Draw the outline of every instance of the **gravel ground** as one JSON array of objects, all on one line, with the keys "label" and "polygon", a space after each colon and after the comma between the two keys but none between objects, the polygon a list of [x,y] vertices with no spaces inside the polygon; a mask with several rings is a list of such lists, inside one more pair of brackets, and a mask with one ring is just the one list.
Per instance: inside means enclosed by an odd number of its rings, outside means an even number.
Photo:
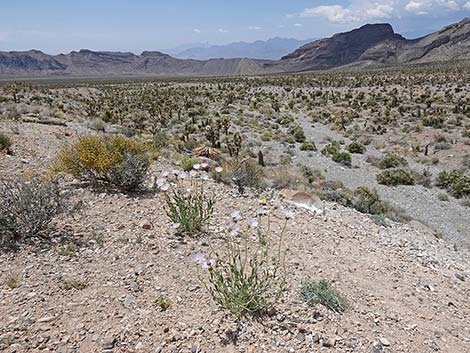
[{"label": "gravel ground", "polygon": [[[190,258],[197,251],[208,252],[208,242],[216,247],[223,246],[219,236],[226,216],[236,209],[245,217],[256,212],[260,195],[249,192],[241,197],[232,187],[210,182],[207,190],[217,195],[216,212],[207,235],[198,239],[183,239],[176,237],[172,226],[165,214],[161,195],[147,194],[132,196],[121,194],[97,193],[73,183],[76,197],[85,203],[84,211],[73,218],[56,219],[48,241],[25,243],[18,252],[0,253],[0,350],[8,353],[33,352],[71,353],[76,352],[207,352],[414,352],[421,353],[436,352],[470,353],[470,263],[468,251],[436,238],[428,229],[417,222],[379,227],[364,214],[333,204],[327,204],[325,216],[314,215],[302,209],[290,208],[295,215],[289,224],[285,240],[287,252],[287,289],[273,311],[258,320],[244,320],[239,324],[212,301],[201,281],[208,276]],[[16,140],[17,155],[0,159],[0,176],[19,175],[33,167],[40,168],[47,166],[58,147],[69,139],[55,137],[53,128],[24,123]],[[322,306],[308,307],[299,296],[300,282],[306,278],[328,278],[347,297],[350,307],[341,315]],[[277,234],[283,221],[283,214],[278,210],[272,214],[272,230]],[[153,173],[175,167],[162,158],[153,168]],[[163,312],[154,302],[161,295],[172,304]],[[18,279],[18,287],[10,288],[5,283],[13,273]],[[80,289],[69,289],[64,284],[77,281],[85,285]],[[75,243],[75,251],[63,252],[64,246]],[[34,147],[34,156],[28,153]]]},{"label": "gravel ground", "polygon": [[[470,208],[460,205],[456,199],[449,195],[449,202],[440,201],[437,196],[444,191],[436,188],[426,188],[420,185],[392,187],[378,184],[376,180],[376,175],[380,170],[365,161],[368,155],[379,156],[384,154],[370,146],[367,146],[367,152],[363,155],[353,154],[352,164],[361,168],[347,168],[333,161],[320,153],[325,143],[320,143],[328,138],[336,140],[344,139],[346,144],[351,141],[322,124],[311,124],[305,116],[299,114],[295,119],[303,127],[307,140],[316,141],[318,152],[309,152],[297,150],[293,160],[307,166],[322,170],[327,180],[340,180],[347,187],[352,189],[364,185],[370,188],[376,188],[381,198],[388,201],[393,205],[402,208],[406,214],[433,229],[437,235],[451,241],[458,243],[470,241]],[[271,142],[265,145],[272,155],[274,150],[280,155],[285,148],[275,142]],[[421,171],[424,167],[416,163],[409,158],[407,158],[411,168]],[[431,167],[430,170],[434,176],[439,172],[441,167]]]}]

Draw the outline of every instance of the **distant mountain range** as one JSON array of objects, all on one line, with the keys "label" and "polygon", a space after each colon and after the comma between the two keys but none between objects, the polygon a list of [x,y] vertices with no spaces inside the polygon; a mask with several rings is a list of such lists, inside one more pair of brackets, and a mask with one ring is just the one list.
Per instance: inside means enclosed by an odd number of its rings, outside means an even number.
[{"label": "distant mountain range", "polygon": [[308,43],[277,60],[242,58],[198,60],[176,58],[160,52],[144,52],[140,55],[117,52],[97,52],[86,50],[57,55],[48,55],[40,51],[34,50],[23,52],[0,52],[0,77],[7,78],[65,76],[99,77],[140,75],[151,76],[211,76],[244,75],[299,72],[345,68],[384,67],[388,66],[462,60],[470,60],[470,18],[465,19],[421,38],[409,40],[394,32],[390,24],[368,24],[348,32],[335,34],[331,37]]},{"label": "distant mountain range", "polygon": [[184,59],[207,60],[213,58],[223,58],[227,59],[236,58],[244,58],[261,59],[276,60],[305,44],[312,41],[314,39],[300,40],[289,38],[281,38],[277,37],[263,41],[261,40],[250,43],[246,42],[237,42],[224,45],[210,45],[203,43],[195,46],[189,47],[179,50],[177,48],[166,51],[162,51],[177,58]]}]

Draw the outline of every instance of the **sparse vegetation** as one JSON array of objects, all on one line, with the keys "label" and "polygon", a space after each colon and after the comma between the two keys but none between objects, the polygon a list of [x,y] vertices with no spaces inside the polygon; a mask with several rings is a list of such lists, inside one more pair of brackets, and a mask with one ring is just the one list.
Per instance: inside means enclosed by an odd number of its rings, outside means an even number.
[{"label": "sparse vegetation", "polygon": [[377,183],[390,186],[405,185],[411,185],[415,184],[415,180],[412,174],[406,170],[398,168],[394,168],[390,169],[387,169],[381,172],[377,176]]},{"label": "sparse vegetation", "polygon": [[36,177],[28,181],[4,181],[0,183],[0,244],[7,245],[32,237],[47,229],[53,218],[60,214],[73,212],[78,207],[70,202],[70,193],[64,193],[59,186],[58,181],[44,181]]},{"label": "sparse vegetation", "polygon": [[[216,251],[211,259],[206,259],[200,252],[193,257],[202,267],[208,269],[209,275],[207,286],[214,301],[233,315],[238,319],[250,315],[261,314],[272,307],[279,299],[285,287],[286,281],[285,264],[285,255],[282,250],[283,238],[289,216],[287,217],[277,240],[273,240],[269,228],[263,229],[261,225],[270,222],[261,215],[256,219],[248,219],[246,229],[241,229],[240,225],[236,223],[240,216],[237,212],[231,215],[233,222],[226,227],[225,248],[220,252]],[[250,245],[251,233],[256,234],[257,244]]]},{"label": "sparse vegetation", "polygon": [[75,144],[66,147],[58,154],[55,170],[58,172],[63,172],[71,174],[77,178],[94,184],[101,183],[115,186],[121,189],[130,191],[139,188],[145,179],[150,162],[151,147],[128,138],[118,136],[114,137],[110,137],[102,135],[89,135],[81,137]]},{"label": "sparse vegetation", "polygon": [[334,288],[330,281],[324,279],[316,280],[307,279],[302,282],[301,295],[304,301],[310,306],[314,306],[320,304],[336,312],[341,312],[346,310],[348,306],[347,300],[338,290]]},{"label": "sparse vegetation", "polygon": [[352,143],[347,146],[347,150],[351,153],[362,154],[366,151],[366,147],[361,143],[357,141],[353,141]]},{"label": "sparse vegetation", "polygon": [[167,180],[168,175],[157,180],[157,187],[163,194],[165,200],[167,216],[171,219],[177,232],[186,236],[196,236],[203,232],[204,228],[209,222],[212,216],[215,200],[213,196],[207,194],[204,188],[204,175],[197,175],[197,170],[192,170],[192,174],[181,171],[174,178]]},{"label": "sparse vegetation", "polygon": [[0,152],[8,153],[10,150],[11,145],[12,147],[12,143],[9,137],[6,135],[2,133],[0,133]]},{"label": "sparse vegetation", "polygon": [[470,177],[463,172],[459,170],[453,170],[449,171],[444,171],[439,174],[435,184],[440,188],[445,189],[457,198],[466,197],[470,197]]}]

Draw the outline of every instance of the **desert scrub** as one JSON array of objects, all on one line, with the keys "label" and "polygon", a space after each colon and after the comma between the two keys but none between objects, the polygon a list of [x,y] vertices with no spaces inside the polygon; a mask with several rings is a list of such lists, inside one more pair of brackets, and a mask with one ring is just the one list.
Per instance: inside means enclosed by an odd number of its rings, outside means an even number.
[{"label": "desert scrub", "polygon": [[232,179],[234,183],[237,187],[240,193],[244,193],[245,188],[249,187],[252,188],[258,188],[261,184],[264,174],[262,167],[258,165],[256,161],[250,158],[240,161],[234,160],[231,165],[232,175]]},{"label": "desert scrub", "polygon": [[0,133],[0,152],[8,153],[12,144],[12,143],[9,137],[6,135],[2,133]]},{"label": "desert scrub", "polygon": [[351,153],[362,154],[366,151],[366,147],[361,143],[357,141],[354,141],[345,148]]},{"label": "desert scrub", "polygon": [[376,189],[370,189],[364,186],[362,186],[357,188],[354,192],[353,197],[353,207],[357,210],[362,213],[373,214],[386,214],[387,210],[387,204],[382,201],[379,196]]},{"label": "desert scrub", "polygon": [[184,155],[185,156],[181,156],[180,160],[181,168],[184,170],[182,171],[188,172],[192,170],[193,168],[193,164],[194,166],[197,162],[193,157]]},{"label": "desert scrub", "polygon": [[320,304],[328,308],[333,311],[337,312],[341,312],[346,310],[348,306],[347,300],[329,281],[325,279],[321,279],[317,281],[309,279],[302,281],[301,288],[301,296],[306,303],[310,306],[314,306]]},{"label": "desert scrub", "polygon": [[55,171],[68,173],[79,179],[95,184],[101,183],[111,185],[123,190],[134,190],[140,187],[144,181],[150,164],[151,158],[155,153],[155,150],[150,146],[125,137],[117,136],[110,137],[102,135],[87,135],[79,138],[77,142],[62,149],[57,156],[56,162]]},{"label": "desert scrub", "polygon": [[303,142],[300,147],[300,150],[305,151],[317,151],[317,148],[314,142],[312,141],[305,141],[307,142]]},{"label": "desert scrub", "polygon": [[413,175],[408,171],[403,169],[397,168],[387,169],[377,174],[376,178],[378,183],[381,184],[390,186],[403,185],[414,185],[415,181]]},{"label": "desert scrub", "polygon": [[172,176],[169,172],[163,172],[160,178],[157,179],[155,183],[156,188],[163,194],[166,205],[165,210],[167,215],[174,224],[174,226],[178,233],[184,236],[196,236],[202,233],[212,217],[215,200],[214,196],[206,194],[204,186],[205,182],[208,178],[207,173],[198,171],[202,167],[198,164],[194,164],[194,169],[188,173],[184,171],[174,171]]},{"label": "desert scrub", "polygon": [[351,156],[349,153],[345,152],[337,152],[332,156],[332,160],[337,163],[350,167],[352,162]]},{"label": "desert scrub", "polygon": [[462,171],[460,170],[452,170],[450,171],[442,171],[438,176],[436,182],[436,186],[447,191],[457,198],[470,197],[470,176]]},{"label": "desert scrub", "polygon": [[259,210],[257,219],[249,218],[245,222],[241,220],[241,215],[236,211],[231,214],[231,219],[225,229],[224,243],[221,250],[216,250],[212,247],[211,256],[208,260],[200,253],[193,255],[193,259],[199,263],[203,269],[208,269],[208,280],[204,282],[213,300],[219,305],[238,319],[248,316],[262,314],[275,305],[284,290],[286,282],[285,255],[282,246],[288,220],[293,215],[286,212],[284,224],[275,241],[270,233],[270,220],[264,208]]},{"label": "desert scrub", "polygon": [[67,213],[71,213],[78,208],[78,204],[73,204],[70,200],[70,194],[61,190],[57,181],[44,181],[35,177],[28,181],[0,181],[0,245],[11,245],[18,241],[32,237],[36,235],[47,228],[53,218],[60,214]]},{"label": "desert scrub", "polygon": [[339,142],[335,141],[333,141],[324,146],[324,147],[321,151],[322,154],[326,156],[331,156],[335,154],[340,152],[340,146]]},{"label": "desert scrub", "polygon": [[398,168],[403,167],[407,167],[408,163],[405,158],[404,158],[393,153],[387,153],[383,158],[378,161],[377,166],[381,169]]},{"label": "desert scrub", "polygon": [[295,123],[291,125],[289,129],[289,134],[290,134],[294,137],[295,141],[301,143],[306,141],[306,139],[303,128],[299,125]]}]

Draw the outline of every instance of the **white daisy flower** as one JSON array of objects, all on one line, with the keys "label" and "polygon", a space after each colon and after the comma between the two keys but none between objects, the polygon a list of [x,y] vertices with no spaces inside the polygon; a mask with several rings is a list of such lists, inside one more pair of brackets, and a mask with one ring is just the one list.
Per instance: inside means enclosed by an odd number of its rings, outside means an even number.
[{"label": "white daisy flower", "polygon": [[232,237],[236,236],[238,233],[238,231],[235,225],[233,224],[229,224],[226,228],[226,232],[227,236]]},{"label": "white daisy flower", "polygon": [[230,215],[231,218],[235,221],[239,221],[241,218],[241,216],[239,212],[237,211],[233,211]]},{"label": "white daisy flower", "polygon": [[252,228],[254,228],[258,227],[258,221],[254,218],[249,218],[247,221],[248,225]]}]

